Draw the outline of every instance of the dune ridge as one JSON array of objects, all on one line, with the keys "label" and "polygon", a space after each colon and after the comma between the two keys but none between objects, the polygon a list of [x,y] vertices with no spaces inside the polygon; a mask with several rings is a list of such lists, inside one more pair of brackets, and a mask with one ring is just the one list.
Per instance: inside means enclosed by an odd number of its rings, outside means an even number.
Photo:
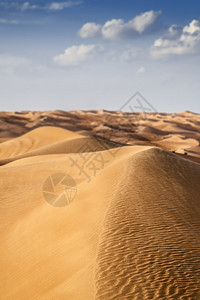
[{"label": "dune ridge", "polygon": [[199,166],[177,157],[162,150],[154,148],[138,153],[130,157],[127,162],[109,206],[100,239],[97,258],[96,283],[96,299],[199,299],[200,275],[199,258],[200,242],[199,237],[200,221],[199,216],[200,210],[198,193],[200,192],[200,171]]},{"label": "dune ridge", "polygon": [[[0,262],[1,266],[0,283],[0,293],[3,299],[75,299],[96,299],[100,300],[119,299],[155,300],[166,299],[200,299],[200,196],[200,165],[178,155],[151,145],[132,145],[113,148],[117,145],[110,143],[105,139],[103,144],[94,144],[93,137],[59,128],[42,127],[14,139],[1,143],[1,151],[4,163],[0,168],[0,186],[1,190],[0,213],[1,220],[0,225]],[[71,204],[60,207],[52,206],[44,197],[43,190],[45,181],[54,174],[68,174],[75,180],[77,190],[76,195]],[[55,196],[63,195],[62,183]],[[97,170],[92,169],[94,162],[99,165]],[[89,157],[90,165],[85,164]],[[29,138],[28,147],[25,142]],[[82,147],[89,143],[89,147]],[[83,167],[87,174],[83,172]]]}]

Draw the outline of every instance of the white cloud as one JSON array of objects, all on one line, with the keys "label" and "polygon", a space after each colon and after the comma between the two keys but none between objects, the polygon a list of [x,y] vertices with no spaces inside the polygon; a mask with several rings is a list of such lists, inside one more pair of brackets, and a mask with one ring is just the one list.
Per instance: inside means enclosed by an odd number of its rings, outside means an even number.
[{"label": "white cloud", "polygon": [[165,38],[168,38],[172,40],[173,39],[177,39],[180,35],[182,31],[182,28],[176,25],[171,25],[168,30],[168,32],[165,36],[167,37]]},{"label": "white cloud", "polygon": [[39,10],[60,11],[66,8],[67,8],[78,5],[82,3],[82,1],[74,1],[68,0],[70,1],[58,2],[54,2],[48,3],[45,5],[34,5],[27,1],[23,3],[19,2],[13,2],[9,3],[4,1],[5,2],[0,2],[0,6],[4,8],[5,9],[13,8],[19,10],[23,11],[22,12],[30,10],[34,10],[39,9]]},{"label": "white cloud", "polygon": [[47,6],[48,9],[54,11],[59,11],[64,9],[67,8],[78,5],[82,3],[81,1],[68,1],[64,2],[53,2],[48,5]]},{"label": "white cloud", "polygon": [[145,66],[144,68],[143,66],[139,68],[136,72],[137,74],[141,74],[146,72]]},{"label": "white cloud", "polygon": [[15,20],[14,20],[0,19],[0,24],[11,24],[16,25],[20,23],[19,21]]},{"label": "white cloud", "polygon": [[95,45],[83,45],[75,46],[74,44],[74,46],[67,48],[63,54],[58,55],[53,58],[53,61],[57,64],[61,66],[67,66],[65,67],[75,66],[79,65],[87,61],[92,59],[97,55],[103,51],[103,49],[101,46]]},{"label": "white cloud", "polygon": [[85,38],[92,38],[97,37],[101,35],[101,30],[102,26],[98,24],[94,23],[87,23],[83,25],[81,29],[80,29],[78,33],[80,37]]},{"label": "white cloud", "polygon": [[126,22],[122,19],[114,19],[107,21],[104,25],[93,23],[85,23],[79,31],[79,36],[82,38],[92,38],[101,36],[102,38],[110,40],[129,38],[136,36],[151,30],[153,26],[161,15],[161,11],[155,11],[151,10],[135,17],[131,21]]},{"label": "white cloud", "polygon": [[31,10],[39,8],[40,7],[36,5],[32,5],[28,2],[24,2],[21,6],[21,8],[20,6],[21,11]]},{"label": "white cloud", "polygon": [[128,25],[132,28],[139,33],[142,33],[148,29],[151,25],[155,23],[158,18],[161,14],[163,12],[159,11],[156,12],[152,10],[147,12],[146,12],[140,15],[135,17],[133,20],[129,21]]},{"label": "white cloud", "polygon": [[155,40],[154,44],[151,48],[151,56],[156,59],[169,56],[172,55],[183,55],[187,54],[196,53],[200,48],[200,22],[197,20],[193,20],[189,25],[182,28],[182,30],[175,25],[173,25],[169,28],[168,33],[167,35],[156,40]]},{"label": "white cloud", "polygon": [[122,19],[113,19],[111,20],[106,22],[102,28],[102,37],[106,39],[111,39],[111,40],[119,38],[123,36],[124,30],[126,25]]}]

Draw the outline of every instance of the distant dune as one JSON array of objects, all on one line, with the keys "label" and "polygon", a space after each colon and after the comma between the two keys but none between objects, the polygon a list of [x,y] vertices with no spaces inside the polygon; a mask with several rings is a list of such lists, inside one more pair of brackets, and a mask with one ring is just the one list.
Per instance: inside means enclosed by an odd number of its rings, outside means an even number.
[{"label": "distant dune", "polygon": [[117,112],[56,112],[47,112],[1,113],[0,176],[1,201],[0,244],[0,298],[11,300],[43,299],[84,300],[94,299],[107,300],[113,299],[120,300],[170,300],[174,299],[189,300],[200,300],[200,163],[199,141],[200,137],[200,116],[187,112],[180,114],[150,114],[145,118],[132,114],[128,115]]},{"label": "distant dune", "polygon": [[[162,113],[124,113],[120,111],[106,111],[102,110],[96,111],[63,111],[57,110],[55,111],[35,112],[25,111],[13,113],[5,112],[0,112],[0,142],[5,142],[12,138],[20,136],[32,130],[42,126],[51,126],[58,127],[83,134],[89,134],[101,137],[108,140],[111,140],[116,143],[135,145],[143,145],[158,146],[164,149],[175,151],[180,154],[186,153],[193,157],[200,157],[200,149],[199,145],[200,137],[200,115],[186,111],[187,112],[170,114]],[[25,142],[27,149],[29,146],[28,141]],[[52,142],[55,137],[52,131]],[[32,144],[32,150],[37,149]],[[64,136],[60,139],[64,141]]]}]

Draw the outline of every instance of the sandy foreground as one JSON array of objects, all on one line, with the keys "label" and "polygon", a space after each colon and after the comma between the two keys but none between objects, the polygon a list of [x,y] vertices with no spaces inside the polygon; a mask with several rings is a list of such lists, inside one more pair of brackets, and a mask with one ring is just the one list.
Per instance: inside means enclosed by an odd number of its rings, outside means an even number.
[{"label": "sandy foreground", "polygon": [[[151,116],[149,120],[137,121],[139,130],[134,132],[135,138],[129,139],[129,146],[122,146],[122,134],[112,133],[112,143],[108,138],[95,140],[90,134],[86,134],[87,126],[78,127],[76,132],[55,126],[44,126],[33,129],[20,119],[17,124],[21,129],[13,133],[8,125],[7,133],[1,133],[0,156],[0,187],[1,191],[0,212],[0,267],[0,299],[60,299],[79,300],[98,299],[105,300],[114,299],[163,300],[167,299],[196,300],[200,299],[200,198],[199,129],[200,125],[199,116],[191,116],[189,112],[185,117],[175,116],[172,123],[169,115],[168,122],[160,121],[158,116]],[[158,120],[149,122],[153,118]]]}]

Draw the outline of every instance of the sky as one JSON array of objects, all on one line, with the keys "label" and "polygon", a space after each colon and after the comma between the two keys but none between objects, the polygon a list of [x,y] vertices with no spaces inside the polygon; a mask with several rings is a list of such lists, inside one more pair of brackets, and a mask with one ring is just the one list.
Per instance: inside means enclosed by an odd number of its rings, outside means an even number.
[{"label": "sky", "polygon": [[0,1],[0,111],[43,110],[49,110],[60,109],[64,110],[95,109],[119,110],[131,96],[138,92],[159,112],[182,112],[186,110],[200,113],[200,1],[194,0],[122,0],[116,1],[106,0],[30,1],[10,0]]}]

